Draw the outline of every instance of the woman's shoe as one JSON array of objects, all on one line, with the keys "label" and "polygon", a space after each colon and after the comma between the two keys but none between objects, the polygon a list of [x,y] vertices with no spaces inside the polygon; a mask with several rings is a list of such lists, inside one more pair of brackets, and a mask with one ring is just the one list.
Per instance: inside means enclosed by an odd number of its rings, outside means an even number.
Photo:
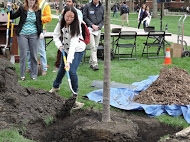
[{"label": "woman's shoe", "polygon": [[30,73],[30,69],[27,69],[26,72],[29,73]]},{"label": "woman's shoe", "polygon": [[48,92],[52,93],[57,92],[61,89],[60,88],[56,88],[52,87],[52,89]]},{"label": "woman's shoe", "polygon": [[82,108],[84,105],[85,104],[77,101],[76,101],[72,108],[74,110]]},{"label": "woman's shoe", "polygon": [[53,71],[51,72],[57,72],[59,68],[55,67]]},{"label": "woman's shoe", "polygon": [[25,79],[25,77],[21,77],[21,80],[24,81]]}]

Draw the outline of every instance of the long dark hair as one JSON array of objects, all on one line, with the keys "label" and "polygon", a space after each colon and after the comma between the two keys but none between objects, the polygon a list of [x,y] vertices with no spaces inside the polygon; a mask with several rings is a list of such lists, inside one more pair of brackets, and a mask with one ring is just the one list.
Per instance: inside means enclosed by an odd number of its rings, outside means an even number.
[{"label": "long dark hair", "polygon": [[63,14],[60,25],[60,29],[62,32],[62,28],[66,25],[65,17],[64,19],[66,13],[68,12],[66,11],[70,11],[74,13],[74,19],[72,23],[70,25],[70,31],[71,37],[76,36],[74,35],[78,36],[80,34],[79,21],[77,12],[75,8],[74,7],[66,6],[65,5]]}]

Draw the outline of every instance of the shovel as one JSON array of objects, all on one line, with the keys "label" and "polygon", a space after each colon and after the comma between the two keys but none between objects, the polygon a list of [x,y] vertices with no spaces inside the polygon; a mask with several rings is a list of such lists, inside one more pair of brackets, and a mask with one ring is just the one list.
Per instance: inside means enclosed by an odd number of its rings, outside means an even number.
[{"label": "shovel", "polygon": [[[10,19],[10,6],[8,6],[8,11],[7,18],[8,16],[7,24],[6,37],[6,43],[4,48],[2,48],[2,52],[4,56],[10,60],[10,51],[8,47],[9,37],[9,33]],[[10,3],[10,0],[9,1]]]},{"label": "shovel", "polygon": [[[65,68],[67,77],[68,79],[69,86],[71,91],[74,95],[78,95],[76,94],[78,93],[74,92],[73,88],[72,90],[72,86],[71,81],[68,68]],[[65,51],[63,49],[62,52],[64,64],[66,64],[66,60]]]},{"label": "shovel", "polygon": [[[13,40],[12,42],[13,38],[13,33],[14,25],[13,20],[11,24],[11,28],[10,41],[10,51],[12,51],[12,46]],[[10,60],[10,62],[14,64],[15,62],[14,54],[13,56],[11,52],[11,56],[9,60]]]}]

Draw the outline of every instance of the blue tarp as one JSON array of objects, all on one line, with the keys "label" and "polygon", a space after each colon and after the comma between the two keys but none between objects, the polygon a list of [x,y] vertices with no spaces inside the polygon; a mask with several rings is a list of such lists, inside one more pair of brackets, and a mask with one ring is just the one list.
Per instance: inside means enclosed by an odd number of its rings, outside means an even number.
[{"label": "blue tarp", "polygon": [[[156,76],[149,76],[148,79],[138,82],[133,83],[132,85],[136,85],[137,87],[133,89],[127,88],[111,88],[110,91],[110,105],[120,109],[127,110],[144,110],[148,116],[155,117],[153,116],[158,116],[162,114],[167,114],[171,116],[178,116],[183,115],[184,119],[188,122],[186,123],[190,123],[190,105],[150,105],[137,103],[132,101],[135,95],[138,95],[139,93],[140,92],[147,89],[158,77],[158,75]],[[91,92],[86,95],[89,99],[90,100],[101,103],[103,102],[103,89],[99,89]]]}]

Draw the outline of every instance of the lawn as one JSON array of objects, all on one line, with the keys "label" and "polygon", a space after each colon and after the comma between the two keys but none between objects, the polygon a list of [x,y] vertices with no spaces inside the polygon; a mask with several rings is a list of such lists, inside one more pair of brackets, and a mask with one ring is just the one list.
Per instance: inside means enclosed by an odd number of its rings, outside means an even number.
[{"label": "lawn", "polygon": [[[139,37],[137,41],[138,50],[137,54],[138,60],[118,60],[117,57],[111,61],[110,80],[121,83],[130,84],[134,82],[141,81],[148,78],[150,76],[159,74],[161,69],[166,66],[163,65],[164,58],[151,59],[147,59],[147,56],[142,57],[141,55],[143,44],[144,38]],[[83,108],[93,107],[101,110],[103,105],[84,99],[81,97],[96,89],[91,87],[92,81],[95,80],[103,80],[104,76],[104,64],[103,60],[99,60],[99,66],[100,70],[96,71],[90,70],[88,62],[84,62],[80,64],[78,71],[79,83],[79,101],[84,102],[86,106]],[[26,80],[24,81],[19,80],[19,82],[22,86],[27,87],[29,86],[38,89],[43,89],[49,91],[57,74],[52,72],[56,58],[57,49],[52,41],[47,48],[47,57],[49,68],[46,76],[39,76],[36,81],[31,80],[29,75],[30,74],[26,73]],[[171,117],[167,115],[164,115],[157,117],[159,120],[172,125],[177,125],[186,128],[188,125],[185,120],[181,117]],[[168,31],[175,34],[177,33],[179,16],[168,16],[163,18],[163,25],[168,24]],[[189,58],[188,57],[184,58],[172,58],[172,65],[167,66],[169,68],[175,66],[186,70],[190,72],[189,62]],[[71,93],[69,89],[66,76],[60,86],[61,88],[59,94],[67,98],[71,96]],[[129,16],[130,26],[135,27],[137,26],[137,14],[130,14]],[[47,25],[47,31],[53,31],[54,28],[58,20],[53,18],[52,22]],[[151,20],[151,25],[156,27],[158,30],[160,26],[160,17]],[[111,23],[121,25],[121,21],[120,18],[111,18]],[[188,27],[186,23],[190,22],[188,18],[185,24],[185,31],[185,35],[190,35],[189,30],[190,32],[190,27]],[[19,65],[17,62],[15,65],[17,72],[19,76]],[[120,111],[121,110],[111,107],[112,110]],[[89,50],[86,54],[89,55]],[[88,57],[86,60],[88,61]],[[138,116],[138,111],[137,114]]]},{"label": "lawn", "polygon": [[[164,59],[162,58],[153,59],[149,59],[145,56],[141,56],[144,38],[138,36],[137,45],[138,50],[137,54],[138,60],[118,60],[117,57],[113,60],[111,60],[111,68],[110,75],[111,73],[110,80],[113,81],[123,83],[130,84],[134,82],[141,81],[148,78],[148,76],[155,75],[159,74],[161,69],[165,66],[163,66]],[[81,63],[81,64],[78,70],[79,82],[79,100],[85,103],[87,107],[93,105],[97,106],[97,108],[102,108],[102,104],[97,104],[93,102],[82,99],[81,97],[96,89],[91,87],[90,87],[93,80],[103,80],[104,76],[104,64],[103,60],[99,60],[99,66],[100,70],[95,72],[90,69],[88,62]],[[44,89],[48,91],[51,89],[54,78],[55,80],[56,73],[52,72],[56,58],[57,49],[54,44],[54,42],[51,42],[47,49],[47,56],[49,68],[46,76],[39,76],[36,82],[29,79],[29,74],[27,74],[25,82],[19,81],[19,83],[26,87],[31,86]],[[172,58],[172,65],[168,66],[169,67],[178,66],[176,67],[182,68],[190,72],[190,67],[188,66],[189,58]],[[68,87],[67,78],[65,77],[61,86],[60,95],[64,94],[64,97],[70,97],[71,93]],[[169,29],[175,29],[176,25],[172,25],[174,18],[177,20],[177,16],[173,16],[166,18],[162,18],[168,21],[162,21],[171,24]],[[53,31],[54,28],[58,20],[54,18],[51,23],[49,23],[47,27],[47,31]],[[136,18],[137,14],[130,14],[129,18],[130,24],[135,26]],[[111,23],[116,24],[121,24],[120,19],[118,18],[111,18]],[[159,18],[155,19],[152,19],[152,24],[156,24],[156,27],[159,27]],[[18,74],[19,72],[19,64],[15,64]],[[89,55],[89,51],[87,51],[87,55]],[[176,33],[174,31],[169,31],[170,32]],[[169,117],[168,115],[163,117]],[[175,118],[179,121],[179,118]],[[85,59],[88,61],[88,58]],[[174,26],[174,28],[171,27]]]},{"label": "lawn", "polygon": [[[162,19],[162,30],[165,30],[166,23],[168,26],[168,32],[175,34],[178,34],[179,26],[177,26],[182,24],[182,20],[184,19],[184,14],[183,16],[177,15],[173,15],[175,16],[163,16]],[[129,14],[129,19],[130,27],[136,27],[136,29],[138,24],[137,21],[137,15],[136,13],[133,13]],[[157,18],[152,18],[150,24],[150,26],[154,26],[156,30],[160,30],[160,23],[161,23],[160,19],[160,15],[159,14]],[[187,17],[184,22],[184,35],[189,36],[190,36],[190,28],[189,24],[190,22],[190,18],[188,17]],[[117,17],[111,17],[111,22],[112,24],[116,24],[121,25],[121,19],[120,17],[116,18]],[[180,20],[180,24],[178,23],[181,16],[182,16],[182,19]],[[181,28],[179,33],[181,34]],[[126,23],[125,24],[126,26]],[[142,28],[142,25],[141,26]]]}]

